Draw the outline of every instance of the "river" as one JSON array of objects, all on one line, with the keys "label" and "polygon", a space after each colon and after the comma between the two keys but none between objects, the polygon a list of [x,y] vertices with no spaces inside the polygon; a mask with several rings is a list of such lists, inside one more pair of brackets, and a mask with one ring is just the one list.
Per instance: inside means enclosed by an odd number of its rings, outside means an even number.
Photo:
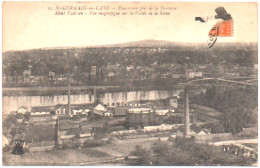
[{"label": "river", "polygon": [[[31,107],[38,106],[54,106],[57,104],[65,104],[69,101],[67,95],[55,95],[53,96],[3,96],[2,100],[3,102],[3,114],[8,114],[12,111],[17,111],[18,108],[23,105],[27,107],[30,112],[31,108]],[[172,96],[176,96],[183,90],[179,89],[175,89],[173,90],[161,90],[139,91],[132,91],[122,92],[104,93],[100,95],[100,101],[106,104],[112,105],[112,103],[124,103],[136,100],[149,100],[164,99]],[[94,95],[90,94],[80,94],[76,95],[71,95],[71,104],[82,104],[93,103],[94,101]]]}]

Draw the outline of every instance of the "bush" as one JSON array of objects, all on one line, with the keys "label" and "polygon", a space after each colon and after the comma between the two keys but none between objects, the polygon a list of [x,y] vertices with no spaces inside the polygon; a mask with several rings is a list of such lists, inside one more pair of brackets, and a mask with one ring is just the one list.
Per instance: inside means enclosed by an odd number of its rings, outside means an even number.
[{"label": "bush", "polygon": [[210,128],[211,129],[211,133],[225,133],[225,131],[223,125],[222,125],[218,123],[209,123],[207,124],[203,127]]},{"label": "bush", "polygon": [[171,136],[169,136],[168,141],[171,142],[175,142],[173,141],[176,139]]},{"label": "bush", "polygon": [[75,137],[75,139],[80,139],[80,134],[76,134]]},{"label": "bush", "polygon": [[101,146],[105,143],[101,140],[88,140],[83,143],[83,147],[94,147]]},{"label": "bush", "polygon": [[107,141],[106,139],[106,144],[111,144],[114,140],[114,138],[110,136],[108,139]]},{"label": "bush", "polygon": [[71,142],[67,142],[62,145],[62,149],[70,149],[74,146],[73,145]]}]

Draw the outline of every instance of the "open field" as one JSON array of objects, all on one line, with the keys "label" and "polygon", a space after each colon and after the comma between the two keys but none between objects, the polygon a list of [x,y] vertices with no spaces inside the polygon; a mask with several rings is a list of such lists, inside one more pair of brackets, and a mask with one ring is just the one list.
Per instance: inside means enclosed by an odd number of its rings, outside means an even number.
[{"label": "open field", "polygon": [[3,165],[47,165],[89,165],[89,163],[96,163],[107,160],[110,160],[114,158],[129,156],[130,152],[134,149],[137,144],[141,145],[145,147],[149,147],[156,139],[148,141],[145,139],[130,139],[132,140],[120,141],[114,141],[110,144],[104,145],[103,146],[90,148],[74,149],[57,150],[46,152],[37,152],[25,153],[22,155],[14,155],[10,154],[11,152],[7,153],[3,153]]},{"label": "open field", "polygon": [[3,165],[80,165],[80,163],[85,162],[95,162],[113,158],[113,156],[105,152],[93,148],[89,149],[90,148],[86,148],[82,149],[76,149],[56,150],[48,152],[36,152],[26,153],[20,156],[19,155],[5,154],[3,156]]}]

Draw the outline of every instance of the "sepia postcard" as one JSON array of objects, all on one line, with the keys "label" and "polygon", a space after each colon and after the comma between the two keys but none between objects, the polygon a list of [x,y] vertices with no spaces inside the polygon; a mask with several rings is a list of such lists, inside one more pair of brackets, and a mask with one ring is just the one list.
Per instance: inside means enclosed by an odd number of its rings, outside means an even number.
[{"label": "sepia postcard", "polygon": [[48,1],[7,1],[2,3],[2,162],[4,166],[113,166],[258,166],[258,2],[130,2],[117,2],[93,1],[89,2],[63,1],[54,2]]}]

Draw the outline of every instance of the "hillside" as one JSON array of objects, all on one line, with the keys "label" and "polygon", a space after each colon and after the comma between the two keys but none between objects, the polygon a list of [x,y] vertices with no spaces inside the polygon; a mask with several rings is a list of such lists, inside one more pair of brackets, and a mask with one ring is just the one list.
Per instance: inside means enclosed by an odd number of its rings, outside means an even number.
[{"label": "hillside", "polygon": [[135,65],[148,66],[157,60],[161,63],[174,63],[181,64],[185,63],[190,64],[207,64],[211,63],[216,64],[239,64],[245,66],[252,66],[253,64],[257,64],[257,43],[218,43],[213,47],[209,49],[206,44],[202,43],[190,44],[192,43],[179,43],[167,41],[153,40],[144,40],[142,41],[138,41],[119,44],[95,46],[78,47],[64,48],[65,47],[36,49],[21,51],[11,51],[3,53],[2,57],[3,63],[3,73],[6,75],[22,75],[23,71],[31,67],[33,75],[48,75],[49,70],[59,74],[63,74],[69,71],[74,71],[80,73],[84,73],[89,72],[89,67],[93,65],[101,66],[105,66],[109,64],[119,64],[124,66],[131,65]]}]

